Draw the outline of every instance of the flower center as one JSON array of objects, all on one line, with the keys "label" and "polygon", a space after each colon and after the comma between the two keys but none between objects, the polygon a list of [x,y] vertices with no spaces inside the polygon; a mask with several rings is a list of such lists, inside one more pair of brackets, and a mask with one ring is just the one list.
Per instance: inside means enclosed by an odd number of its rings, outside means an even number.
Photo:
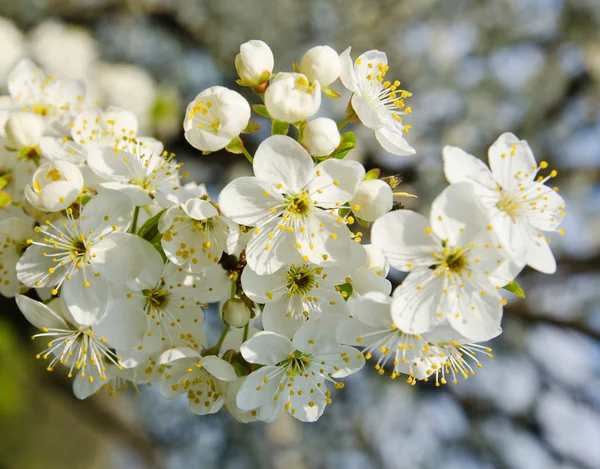
[{"label": "flower center", "polygon": [[168,304],[170,295],[168,291],[164,288],[159,287],[151,290],[144,290],[143,294],[146,298],[146,303],[147,309],[161,310],[165,308]]},{"label": "flower center", "polygon": [[286,209],[288,212],[301,217],[306,217],[310,213],[312,204],[307,192],[303,191],[300,195],[286,196]]},{"label": "flower center", "polygon": [[306,294],[315,286],[316,282],[314,275],[316,273],[318,274],[321,269],[312,269],[305,265],[300,267],[292,265],[286,275],[287,281],[287,289],[293,294]]},{"label": "flower center", "polygon": [[305,375],[307,368],[311,365],[313,357],[309,354],[305,354],[302,352],[296,350],[295,352],[289,354],[288,358],[277,364],[277,365],[282,367],[287,368],[286,373],[288,376]]},{"label": "flower center", "polygon": [[519,215],[518,213],[519,203],[518,199],[512,194],[507,192],[503,191],[502,198],[496,203],[496,207],[501,211],[505,213],[510,217],[513,222],[517,222],[516,221]]},{"label": "flower center", "polygon": [[460,248],[446,247],[442,252],[443,256],[438,265],[444,269],[453,273],[460,274],[466,269],[467,269],[469,264],[466,250]]},{"label": "flower center", "polygon": [[308,94],[312,94],[313,92],[313,85],[309,83],[307,79],[304,77],[300,77],[296,80],[296,84],[295,88],[300,91],[302,91]]}]

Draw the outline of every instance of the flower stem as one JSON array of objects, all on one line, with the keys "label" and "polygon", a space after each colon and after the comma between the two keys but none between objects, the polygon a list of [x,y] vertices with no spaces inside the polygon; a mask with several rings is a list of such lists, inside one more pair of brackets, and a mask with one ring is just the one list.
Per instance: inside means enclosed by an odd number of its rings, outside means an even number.
[{"label": "flower stem", "polygon": [[135,233],[137,228],[137,223],[139,215],[140,207],[138,206],[137,205],[134,209],[133,217],[131,225],[129,232],[131,233]]},{"label": "flower stem", "polygon": [[244,327],[243,338],[242,342],[246,342],[248,338],[249,332],[249,321]]},{"label": "flower stem", "polygon": [[352,119],[353,116],[346,116],[338,125],[338,130],[340,130],[353,120]]},{"label": "flower stem", "polygon": [[252,164],[253,162],[253,158],[249,152],[248,152],[244,146],[242,146],[242,151],[247,160]]},{"label": "flower stem", "polygon": [[226,337],[226,336],[230,329],[230,326],[226,324],[224,329],[216,345],[215,346],[217,356],[220,352],[221,347]]}]

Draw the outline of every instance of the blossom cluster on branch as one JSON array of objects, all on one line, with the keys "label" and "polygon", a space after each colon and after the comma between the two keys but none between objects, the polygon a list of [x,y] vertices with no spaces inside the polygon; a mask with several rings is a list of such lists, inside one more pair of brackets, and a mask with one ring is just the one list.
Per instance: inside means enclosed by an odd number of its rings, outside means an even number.
[{"label": "blossom cluster on branch", "polygon": [[[528,144],[509,133],[501,135],[489,150],[489,166],[455,146],[443,148],[444,172],[450,184],[434,201],[428,217],[403,208],[393,198],[409,195],[397,190],[400,180],[345,158],[357,142],[352,131],[340,132],[347,124],[361,124],[373,130],[383,149],[400,157],[416,153],[406,140],[409,93],[389,78],[386,54],[371,50],[352,60],[349,48],[340,55],[328,46],[311,48],[291,72],[274,72],[273,53],[263,41],[243,43],[235,60],[239,85],[253,90],[263,103],[251,106],[240,93],[218,85],[200,92],[187,108],[183,124],[186,141],[205,154],[224,149],[247,157],[255,176],[233,179],[213,201],[202,184],[183,183],[182,164],[154,138],[139,135],[136,115],[120,108],[99,109],[86,101],[84,83],[47,76],[30,60],[21,61],[8,77],[9,95],[0,98],[0,206],[0,293],[15,300],[46,346],[37,356],[48,361],[47,370],[62,369],[73,381],[74,394],[81,399],[103,390],[113,394],[128,386],[157,383],[164,397],[187,396],[191,413],[206,414],[225,408],[239,421],[272,421],[284,409],[301,421],[317,421],[344,378],[360,370],[372,358],[380,375],[405,376],[409,383],[431,379],[438,385],[471,375],[491,349],[481,344],[501,334],[503,290],[523,294],[514,279],[525,265],[549,274],[557,268],[545,232],[559,231],[565,202],[546,182],[557,174],[538,175],[548,164],[537,164]],[[314,117],[323,100],[341,97],[329,86],[339,78],[352,95],[343,121]],[[261,129],[251,118],[253,112],[271,121],[271,133],[251,156],[240,136]],[[220,337],[204,337],[204,312],[210,303],[217,303],[223,326]],[[409,273],[394,291],[387,277],[390,267]],[[371,244],[363,244],[363,229],[371,228]]]}]

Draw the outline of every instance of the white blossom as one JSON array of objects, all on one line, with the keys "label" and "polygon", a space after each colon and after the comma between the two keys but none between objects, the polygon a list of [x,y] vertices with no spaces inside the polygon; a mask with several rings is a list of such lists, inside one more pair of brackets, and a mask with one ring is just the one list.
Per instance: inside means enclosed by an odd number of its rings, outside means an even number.
[{"label": "white blossom", "polygon": [[310,83],[305,75],[297,73],[278,73],[271,82],[265,93],[265,104],[270,115],[277,120],[289,123],[293,123],[305,120],[314,115],[319,109],[321,102],[321,86],[318,81]]},{"label": "white blossom", "polygon": [[404,100],[412,95],[409,91],[399,90],[400,82],[396,80],[393,83],[384,79],[388,69],[386,53],[375,50],[365,52],[353,62],[350,56],[350,47],[340,55],[341,65],[340,78],[345,87],[353,93],[351,101],[352,107],[364,125],[374,130],[377,140],[386,151],[396,155],[412,155],[416,151],[404,140],[404,133],[411,127],[403,123],[403,116],[411,112],[411,108],[406,106]]},{"label": "white blossom", "polygon": [[364,366],[364,356],[354,348],[338,344],[334,337],[337,324],[337,317],[333,320],[323,320],[311,319],[297,331],[292,340],[282,335],[266,331],[258,333],[242,346],[241,352],[246,361],[264,366],[250,374],[243,382],[237,396],[237,405],[241,410],[256,411],[259,420],[273,421],[283,408],[300,421],[310,422],[315,421],[321,416],[327,404],[331,403],[331,394],[327,387],[326,382],[333,383],[336,388],[342,388],[344,383],[337,383],[336,379],[345,377],[358,371]]},{"label": "white blossom", "polygon": [[237,223],[255,227],[246,249],[246,256],[249,266],[259,275],[272,274],[300,253],[304,261],[324,266],[336,264],[340,266],[359,265],[364,261],[364,251],[353,241],[343,218],[336,211],[354,196],[358,184],[365,174],[364,168],[358,162],[330,159],[316,165],[306,150],[291,137],[283,136],[271,136],[261,143],[254,157],[253,167],[255,176],[239,178],[228,184],[219,195],[219,206],[223,213]]},{"label": "white blossom", "polygon": [[258,40],[251,40],[240,45],[240,52],[235,59],[235,66],[238,74],[243,83],[249,85],[256,87],[268,80],[272,72],[274,65],[274,59],[272,51],[265,42]]},{"label": "white blossom", "polygon": [[73,204],[79,196],[83,188],[84,180],[80,170],[73,164],[67,161],[57,161],[42,164],[35,172],[33,176],[32,184],[25,187],[25,196],[28,202],[37,209],[47,212],[57,212],[66,208]]},{"label": "white blossom", "polygon": [[216,86],[207,89],[200,93],[187,107],[183,125],[186,139],[193,147],[203,151],[215,151],[224,148],[245,129],[249,121],[251,114],[250,106],[244,97],[238,93],[221,86]]},{"label": "white blossom", "polygon": [[474,199],[472,187],[468,184],[454,184],[445,189],[432,204],[430,219],[409,210],[398,210],[384,215],[374,223],[372,231],[372,243],[383,251],[392,267],[410,273],[394,293],[395,298],[392,307],[394,322],[401,330],[414,334],[424,333],[447,320],[454,329],[464,336],[477,341],[487,340],[497,335],[502,317],[502,306],[505,302],[497,290],[512,280],[521,269],[523,265],[515,266],[514,270],[507,268],[505,264],[510,264],[507,256],[490,227],[482,223],[486,215]]},{"label": "white blossom", "polygon": [[7,141],[9,147],[14,150],[26,150],[35,149],[39,144],[45,130],[45,123],[40,115],[28,112],[17,112],[9,114],[4,127],[4,131]]},{"label": "white blossom", "polygon": [[356,215],[363,220],[372,222],[391,210],[393,205],[393,191],[389,184],[382,180],[378,179],[362,180],[357,189],[357,193],[350,203],[350,205],[357,208],[353,210]]},{"label": "white blossom", "polygon": [[515,259],[524,262],[543,273],[554,273],[556,269],[556,262],[543,232],[559,231],[559,226],[564,216],[564,200],[552,189],[544,183],[556,175],[556,171],[552,171],[549,176],[535,178],[538,171],[547,167],[547,163],[543,162],[538,166],[529,145],[509,132],[499,137],[489,150],[489,168],[480,160],[458,148],[448,146],[444,148],[444,170],[449,183],[467,182],[471,184],[478,199],[487,211],[490,223],[502,243]]}]

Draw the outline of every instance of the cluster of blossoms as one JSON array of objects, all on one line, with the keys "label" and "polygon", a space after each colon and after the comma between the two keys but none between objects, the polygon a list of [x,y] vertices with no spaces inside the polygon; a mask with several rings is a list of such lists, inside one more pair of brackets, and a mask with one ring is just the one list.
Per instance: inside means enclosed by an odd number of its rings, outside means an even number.
[{"label": "cluster of blossoms", "polygon": [[[235,60],[239,85],[250,88],[261,102],[252,107],[240,93],[217,85],[201,92],[188,106],[183,124],[187,142],[205,154],[223,149],[243,155],[251,162],[254,176],[234,179],[212,201],[203,185],[182,182],[182,165],[154,138],[138,135],[137,117],[125,109],[88,107],[82,82],[47,77],[32,61],[21,61],[8,78],[9,95],[0,99],[0,194],[1,210],[0,293],[15,300],[46,346],[37,357],[47,361],[48,370],[65,369],[79,399],[106,389],[111,395],[128,386],[157,383],[165,398],[186,395],[191,413],[206,414],[225,408],[239,421],[273,421],[283,408],[300,421],[317,421],[344,378],[358,371],[372,358],[379,374],[404,375],[410,384],[431,379],[438,385],[471,375],[480,364],[478,354],[491,355],[484,343],[501,333],[503,290],[519,291],[514,279],[526,264],[548,274],[557,268],[544,232],[559,231],[564,202],[545,182],[556,175],[536,176],[547,164],[537,164],[527,143],[510,134],[501,135],[489,150],[489,165],[455,147],[443,148],[444,170],[450,184],[433,202],[429,219],[394,202],[398,177],[380,178],[380,172],[344,158],[355,145],[354,133],[339,131],[352,122],[370,127],[384,149],[401,157],[415,152],[406,140],[409,92],[386,78],[388,67],[385,53],[370,50],[352,61],[349,48],[340,55],[326,45],[309,49],[292,72],[275,72],[272,52],[264,42],[251,41],[242,45]],[[340,97],[328,86],[338,79],[352,93],[343,122],[314,117],[323,99]],[[251,156],[240,136],[260,129],[251,119],[252,111],[271,121],[271,133]],[[210,303],[216,303],[223,323],[221,336],[207,339],[203,332],[204,313]],[[391,267],[409,274],[395,291],[386,277]],[[362,244],[361,227],[371,227],[371,244]]]}]

